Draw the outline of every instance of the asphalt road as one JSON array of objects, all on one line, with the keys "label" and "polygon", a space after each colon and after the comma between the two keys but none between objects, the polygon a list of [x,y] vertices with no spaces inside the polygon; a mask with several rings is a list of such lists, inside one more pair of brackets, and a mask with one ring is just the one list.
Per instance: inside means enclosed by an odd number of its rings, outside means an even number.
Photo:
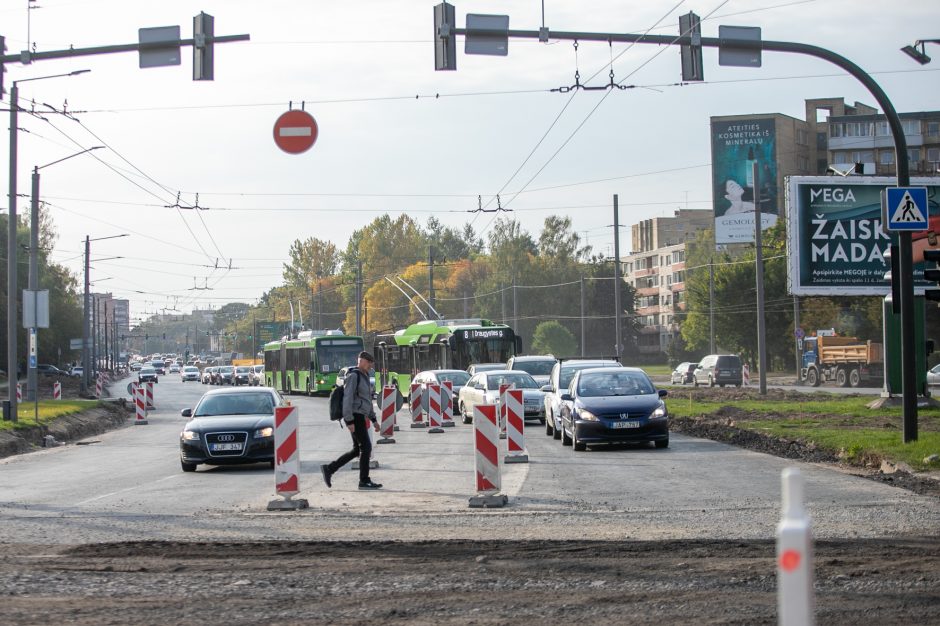
[{"label": "asphalt road", "polygon": [[[267,512],[267,503],[274,498],[273,472],[268,466],[201,467],[194,474],[180,471],[177,436],[186,420],[179,415],[182,408],[192,406],[209,387],[165,375],[155,389],[156,410],[149,415],[149,424],[124,428],[75,444],[0,460],[0,531],[6,542],[73,544],[91,541],[237,539],[433,539],[437,538],[564,539],[772,538],[780,509],[780,474],[790,461],[673,433],[669,449],[618,447],[576,452],[545,435],[543,426],[529,422],[526,436],[529,464],[503,464],[502,487],[510,506],[492,510],[468,509],[468,498],[474,494],[472,426],[460,424],[440,435],[410,428],[406,408],[401,411],[396,443],[375,446],[380,467],[372,472],[373,479],[386,485],[380,492],[359,492],[355,470],[340,470],[328,490],[319,476],[319,467],[350,447],[349,433],[327,418],[327,398],[290,397],[300,411],[301,495],[310,501],[310,509],[293,513]],[[940,524],[940,502],[829,468],[803,464],[808,504],[816,537],[878,537],[935,533]],[[125,381],[114,386],[113,395],[124,394]]]}]

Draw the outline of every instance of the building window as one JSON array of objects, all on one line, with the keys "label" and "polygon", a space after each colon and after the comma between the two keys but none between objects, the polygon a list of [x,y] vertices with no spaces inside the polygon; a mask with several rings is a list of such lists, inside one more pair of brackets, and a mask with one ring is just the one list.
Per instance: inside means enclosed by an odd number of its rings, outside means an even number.
[{"label": "building window", "polygon": [[845,124],[845,136],[850,137],[864,137],[871,136],[872,132],[872,124],[869,122],[853,122]]},{"label": "building window", "polygon": [[908,151],[908,157],[909,163],[918,163],[920,160],[920,149],[917,147],[913,148],[908,148],[907,153]]},{"label": "building window", "polygon": [[842,137],[844,132],[843,124],[837,123],[831,123],[829,129],[830,133],[830,137],[836,138],[837,137]]},{"label": "building window", "polygon": [[937,139],[940,135],[940,121],[931,121],[926,123],[926,133],[929,138],[933,139]]},{"label": "building window", "polygon": [[808,134],[807,130],[798,128],[796,132],[796,143],[799,145],[808,145]]},{"label": "building window", "polygon": [[895,154],[893,150],[882,150],[880,153],[880,157],[879,161],[881,165],[894,165],[894,154]]},{"label": "building window", "polygon": [[875,128],[876,136],[891,136],[890,126],[887,121],[876,122]]},{"label": "building window", "polygon": [[914,135],[918,135],[921,133],[920,122],[919,120],[902,120],[901,123],[903,131],[906,136]]},{"label": "building window", "polygon": [[927,149],[927,161],[931,163],[937,164],[940,160],[940,148],[936,147]]},{"label": "building window", "polygon": [[797,164],[799,169],[803,171],[809,171],[809,161],[807,157],[803,156],[799,156],[797,159],[798,163]]},{"label": "building window", "polygon": [[838,165],[839,164],[844,164],[850,162],[848,159],[848,153],[844,152],[833,152],[833,163]]}]

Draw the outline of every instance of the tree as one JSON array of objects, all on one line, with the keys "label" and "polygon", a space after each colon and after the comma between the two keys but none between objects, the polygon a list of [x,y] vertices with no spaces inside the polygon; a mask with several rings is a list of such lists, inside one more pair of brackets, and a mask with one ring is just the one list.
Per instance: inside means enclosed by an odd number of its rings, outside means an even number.
[{"label": "tree", "polygon": [[288,252],[290,262],[283,264],[283,276],[285,283],[298,291],[298,297],[306,298],[305,307],[309,306],[308,310],[312,317],[315,310],[315,292],[317,288],[317,282],[326,277],[332,276],[336,272],[339,260],[339,255],[336,247],[333,243],[310,237],[303,241],[298,239],[293,242]]},{"label": "tree", "polygon": [[591,250],[590,246],[580,247],[580,238],[572,229],[571,218],[552,215],[545,218],[543,228],[539,238],[538,251],[540,257],[551,260],[555,264],[570,264],[589,256]]},{"label": "tree", "polygon": [[576,354],[577,342],[573,334],[556,320],[538,323],[533,334],[532,352],[542,354],[552,354],[560,356],[567,356]]}]

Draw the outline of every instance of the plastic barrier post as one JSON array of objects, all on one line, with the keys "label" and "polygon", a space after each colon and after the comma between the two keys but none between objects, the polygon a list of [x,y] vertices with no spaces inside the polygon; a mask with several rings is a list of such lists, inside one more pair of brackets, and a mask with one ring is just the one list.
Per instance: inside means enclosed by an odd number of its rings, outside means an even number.
[{"label": "plastic barrier post", "polygon": [[429,433],[443,433],[444,431],[441,425],[442,418],[441,415],[441,386],[436,384],[427,384],[428,394],[428,411]]},{"label": "plastic barrier post", "polygon": [[20,383],[16,383],[16,392],[17,402],[22,402],[22,384]]},{"label": "plastic barrier post", "polygon": [[528,456],[525,449],[524,436],[524,420],[523,389],[508,389],[505,394],[506,406],[506,415],[508,452],[504,459],[505,463],[528,463]]},{"label": "plastic barrier post", "polygon": [[496,405],[478,404],[473,407],[473,423],[475,447],[475,476],[477,495],[469,498],[469,507],[476,508],[503,507],[508,503],[508,496],[499,493],[501,486],[501,480],[498,447],[498,437],[499,431]]},{"label": "plastic barrier post", "polygon": [[144,387],[140,385],[134,386],[134,395],[136,411],[136,416],[135,425],[144,425],[148,424],[147,415],[145,391]]},{"label": "plastic barrier post", "polygon": [[452,381],[442,381],[441,387],[442,427],[454,427],[455,423],[453,417],[453,385]]},{"label": "plastic barrier post", "polygon": [[423,419],[422,397],[423,393],[423,389],[421,385],[417,383],[410,383],[409,401],[411,417],[411,428],[426,428],[427,424]]},{"label": "plastic barrier post", "polygon": [[782,516],[776,531],[776,547],[778,592],[777,596],[778,622],[779,626],[812,626],[814,621],[813,564],[813,551],[810,519],[804,507],[803,496],[804,479],[797,468],[785,468],[782,473]]},{"label": "plastic barrier post", "polygon": [[386,386],[382,388],[381,403],[381,410],[380,433],[382,438],[376,443],[381,444],[385,444],[396,443],[393,437],[394,431],[394,420],[397,388],[392,386]]},{"label": "plastic barrier post", "polygon": [[61,400],[61,382],[55,382],[53,386],[53,400]]},{"label": "plastic barrier post", "polygon": [[506,429],[506,404],[505,395],[506,391],[512,387],[510,384],[500,384],[498,394],[499,418],[499,438],[504,440],[507,436]]},{"label": "plastic barrier post", "polygon": [[294,406],[275,407],[275,425],[274,434],[275,456],[275,469],[274,473],[276,494],[284,499],[273,500],[268,503],[267,510],[294,510],[308,508],[309,504],[306,499],[292,499],[299,491],[300,460],[298,443],[299,415],[298,407]]},{"label": "plastic barrier post", "polygon": [[101,398],[102,394],[102,379],[100,375],[96,378],[96,396],[97,398]]},{"label": "plastic barrier post", "polygon": [[743,386],[748,386],[750,377],[749,376],[749,368],[747,363],[742,363],[742,372]]},{"label": "plastic barrier post", "polygon": [[154,399],[154,382],[146,382],[146,398],[148,412],[150,410],[155,410]]}]

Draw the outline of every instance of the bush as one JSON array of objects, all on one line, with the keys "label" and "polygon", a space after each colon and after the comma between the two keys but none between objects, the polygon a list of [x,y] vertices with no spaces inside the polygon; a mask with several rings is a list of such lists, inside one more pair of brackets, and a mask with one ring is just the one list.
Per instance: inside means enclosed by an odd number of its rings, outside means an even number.
[{"label": "bush", "polygon": [[577,353],[577,342],[573,334],[557,321],[548,321],[538,324],[534,331],[532,345],[532,352],[540,354],[569,355]]}]

